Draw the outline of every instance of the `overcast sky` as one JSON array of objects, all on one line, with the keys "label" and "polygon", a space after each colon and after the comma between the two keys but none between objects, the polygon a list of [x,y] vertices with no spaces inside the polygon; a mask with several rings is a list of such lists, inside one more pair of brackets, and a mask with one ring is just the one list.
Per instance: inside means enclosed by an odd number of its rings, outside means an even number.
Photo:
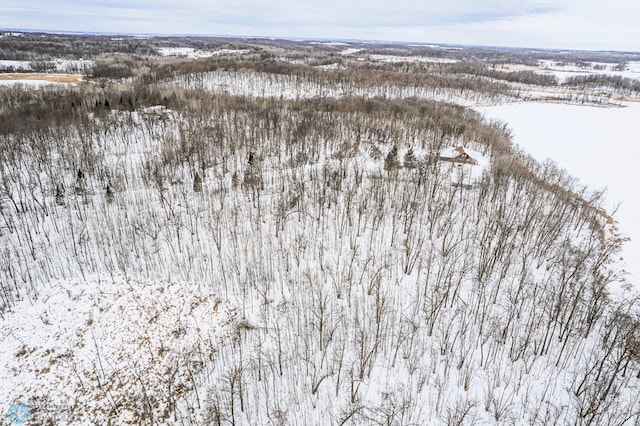
[{"label": "overcast sky", "polygon": [[249,0],[106,0],[1,0],[0,5],[0,28],[64,31],[161,34],[191,34],[377,40],[572,49],[640,51],[640,0],[375,0],[273,0],[269,1]]}]

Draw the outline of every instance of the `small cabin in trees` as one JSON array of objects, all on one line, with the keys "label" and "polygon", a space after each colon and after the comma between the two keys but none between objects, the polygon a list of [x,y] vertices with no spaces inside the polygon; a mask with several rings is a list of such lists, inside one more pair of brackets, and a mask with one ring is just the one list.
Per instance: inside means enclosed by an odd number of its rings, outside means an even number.
[{"label": "small cabin in trees", "polygon": [[456,163],[476,165],[479,163],[468,154],[462,146],[460,146],[453,149],[455,153],[453,156],[440,156],[439,159],[445,161]]}]

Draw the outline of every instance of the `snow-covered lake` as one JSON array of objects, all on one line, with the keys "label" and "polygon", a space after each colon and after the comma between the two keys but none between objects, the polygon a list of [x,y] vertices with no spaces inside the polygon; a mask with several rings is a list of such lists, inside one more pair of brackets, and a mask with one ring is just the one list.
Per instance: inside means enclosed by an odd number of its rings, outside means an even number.
[{"label": "snow-covered lake", "polygon": [[614,217],[619,223],[620,232],[631,239],[625,246],[622,253],[626,271],[630,273],[628,279],[636,289],[640,289],[640,206],[640,193],[635,186],[640,180],[640,103],[630,103],[624,108],[606,108],[546,103],[519,103],[477,109],[487,117],[507,122],[514,135],[514,142],[540,161],[550,158],[591,189],[607,189],[607,201],[605,206],[609,212],[619,205]]}]

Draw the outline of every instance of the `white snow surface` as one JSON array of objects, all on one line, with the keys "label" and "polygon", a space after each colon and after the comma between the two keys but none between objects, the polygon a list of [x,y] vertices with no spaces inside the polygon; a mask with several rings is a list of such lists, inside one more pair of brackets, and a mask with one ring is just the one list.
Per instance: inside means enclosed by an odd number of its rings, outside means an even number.
[{"label": "white snow surface", "polygon": [[316,45],[335,46],[349,46],[349,44],[344,42],[319,42],[313,41],[309,44]]},{"label": "white snow surface", "polygon": [[[77,59],[74,60],[59,58],[52,61],[43,61],[51,63],[55,72],[66,73],[80,73],[92,67],[94,62],[93,60]],[[33,71],[32,61],[4,60],[0,60],[0,72],[9,69],[25,71]]]},{"label": "white snow surface", "polygon": [[581,66],[574,64],[557,64],[552,61],[540,61],[540,66],[551,72],[558,78],[561,83],[572,77],[584,75],[605,74],[611,76],[617,76],[635,79],[640,79],[640,62],[632,62],[626,64],[623,69],[617,69],[618,64],[593,62],[585,64],[588,66]]},{"label": "white snow surface", "polygon": [[347,48],[340,52],[341,55],[353,55],[363,50],[360,48]]},{"label": "white snow surface", "polygon": [[[198,374],[214,356],[221,339],[232,329],[236,314],[235,308],[212,293],[206,286],[171,282],[146,282],[120,277],[103,279],[60,281],[52,284],[33,305],[25,301],[17,304],[12,312],[4,315],[0,335],[0,401],[25,404],[30,408],[33,418],[53,420],[57,424],[105,424],[107,417],[119,424],[136,423],[145,403],[152,403],[154,418],[162,419],[164,410],[170,410],[169,394],[176,391],[187,407]],[[145,394],[148,401],[139,399]],[[115,415],[111,410],[119,406]]]},{"label": "white snow surface", "polygon": [[413,97],[455,103],[468,106],[494,104],[503,100],[505,96],[498,94],[493,95],[486,93],[475,92],[471,90],[463,91],[453,91],[445,88],[433,87],[405,86],[391,83],[372,87],[365,85],[354,85],[347,83],[326,84],[303,76],[262,73],[249,71],[215,71],[203,73],[195,73],[176,77],[172,83],[195,90],[204,90],[238,96],[265,97],[272,97],[294,99],[322,98],[329,97],[337,98],[346,97],[387,98],[391,99]]},{"label": "white snow surface", "polygon": [[71,73],[80,73],[91,68],[95,62],[93,60],[89,60],[81,59],[74,60],[62,59],[58,58],[53,61],[55,68],[56,72]]},{"label": "white snow surface", "polygon": [[622,77],[634,79],[640,79],[640,62],[636,62],[632,61],[625,64],[623,69],[618,68],[619,64],[614,63],[594,62],[590,62],[582,64],[561,63],[551,60],[539,60],[537,66],[530,66],[518,64],[506,64],[499,67],[506,71],[531,71],[542,74],[550,74],[555,76],[561,84],[571,77],[593,75],[605,75]]},{"label": "white snow surface", "polygon": [[247,51],[244,49],[220,49],[213,51],[209,51],[197,49],[190,47],[159,47],[158,51],[161,56],[171,56],[186,57],[191,59],[202,58],[206,58],[228,54],[232,54],[241,53]]},{"label": "white snow surface", "polygon": [[433,57],[421,56],[404,56],[392,55],[374,54],[369,56],[369,58],[376,61],[393,63],[402,62],[417,62],[440,63],[454,63],[458,62],[457,60],[448,58]]},{"label": "white snow surface", "polygon": [[20,79],[14,80],[4,80],[0,79],[0,86],[14,86],[19,85],[35,89],[40,88],[44,86],[51,85],[69,85],[74,83],[66,83],[43,80]]},{"label": "white snow surface", "polygon": [[640,116],[640,104],[629,102],[622,108],[607,108],[550,103],[529,102],[478,108],[486,117],[506,122],[513,132],[514,141],[540,162],[551,159],[593,190],[606,189],[607,202],[604,207],[610,212],[615,211],[614,217],[619,223],[620,232],[631,239],[623,248],[621,255],[630,281],[636,288],[640,289],[640,224],[637,219],[640,215],[640,200],[635,186],[640,179],[640,147],[638,143],[637,121]]},{"label": "white snow surface", "polygon": [[10,68],[12,68],[15,70],[31,70],[31,65],[30,61],[7,60],[0,60],[0,71]]}]

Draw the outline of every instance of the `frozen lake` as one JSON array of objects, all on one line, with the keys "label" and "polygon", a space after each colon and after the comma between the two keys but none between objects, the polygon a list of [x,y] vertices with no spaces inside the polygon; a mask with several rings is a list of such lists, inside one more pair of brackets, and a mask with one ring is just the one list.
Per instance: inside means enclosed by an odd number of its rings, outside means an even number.
[{"label": "frozen lake", "polygon": [[619,223],[620,233],[632,239],[625,246],[621,254],[624,260],[626,271],[631,273],[627,278],[639,290],[640,285],[640,193],[635,186],[640,180],[640,103],[630,103],[624,108],[606,108],[546,103],[519,103],[476,109],[487,117],[507,122],[514,135],[514,142],[538,160],[551,159],[591,189],[607,189],[605,208],[610,212],[619,205],[614,217]]}]

